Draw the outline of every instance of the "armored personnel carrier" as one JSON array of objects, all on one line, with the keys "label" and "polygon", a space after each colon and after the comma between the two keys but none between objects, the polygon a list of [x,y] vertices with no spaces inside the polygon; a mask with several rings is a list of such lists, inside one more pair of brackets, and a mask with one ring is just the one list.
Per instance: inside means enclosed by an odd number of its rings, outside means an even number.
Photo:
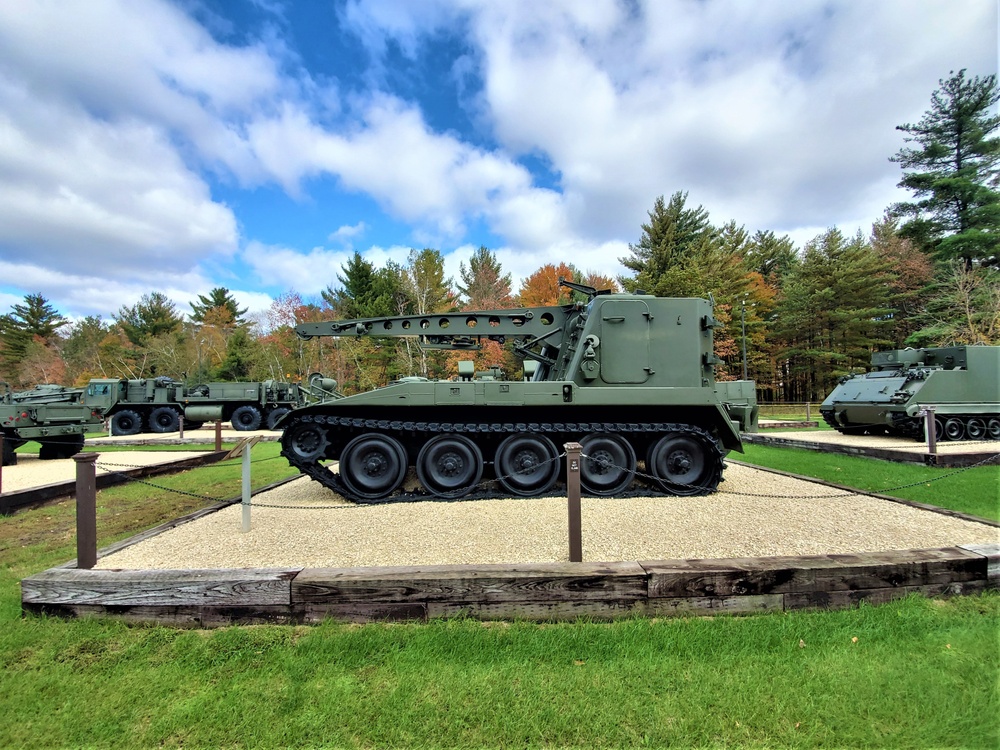
[{"label": "armored personnel carrier", "polygon": [[[716,324],[711,301],[691,298],[660,298],[644,294],[615,294],[562,280],[562,285],[587,295],[588,301],[560,306],[345,320],[298,325],[295,332],[304,339],[320,336],[420,336],[425,347],[474,350],[484,338],[511,345],[524,362],[523,378],[507,380],[496,369],[476,375],[470,362],[462,362],[457,379],[439,381],[410,376],[376,390],[297,408],[283,419],[282,454],[303,473],[349,498],[362,501],[384,498],[399,488],[411,466],[425,489],[436,497],[451,498],[466,496],[489,470],[507,492],[524,497],[547,492],[559,478],[561,445],[572,440],[583,444],[581,483],[585,493],[612,496],[628,489],[640,467],[662,491],[683,496],[714,492],[722,478],[724,456],[731,450],[742,451],[740,431],[756,431],[756,402],[753,384],[715,389],[713,331]],[[339,461],[337,474],[323,462]]]},{"label": "armored personnel carrier", "polygon": [[83,389],[49,385],[38,386],[28,391],[14,392],[7,383],[0,383],[0,429],[3,439],[2,466],[13,465],[18,461],[15,450],[30,439],[39,443],[39,458],[43,460],[67,458],[83,449],[85,432],[101,429],[103,417],[102,412],[82,401]]},{"label": "armored personnel carrier", "polygon": [[821,413],[828,424],[844,434],[877,433],[924,438],[924,408],[934,407],[936,436],[948,440],[1000,440],[1000,346],[957,346],[953,347],[896,350],[873,353],[871,371],[843,379],[821,404]]}]

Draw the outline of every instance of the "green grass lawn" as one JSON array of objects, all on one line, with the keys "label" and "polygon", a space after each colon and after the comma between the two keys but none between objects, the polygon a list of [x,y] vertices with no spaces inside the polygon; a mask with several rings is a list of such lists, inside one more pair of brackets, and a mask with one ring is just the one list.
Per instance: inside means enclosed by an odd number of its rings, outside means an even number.
[{"label": "green grass lawn", "polygon": [[[914,464],[889,462],[875,459],[771,446],[745,444],[745,454],[730,454],[732,459],[759,466],[777,469],[881,494],[933,505],[1000,522],[1000,464],[995,462],[989,465],[959,470]],[[1000,442],[996,450],[1000,454]]]},{"label": "green grass lawn", "polygon": [[[945,600],[914,598],[848,610],[548,624],[439,621],[423,624],[230,627],[209,631],[126,625],[115,621],[21,617],[19,579],[74,557],[73,504],[63,501],[0,520],[0,748],[100,747],[667,747],[998,748],[1000,595],[994,592]],[[138,484],[100,491],[98,521],[101,546],[205,505],[203,501]],[[215,498],[239,495],[240,460],[153,481]],[[259,486],[292,473],[273,443],[254,447],[254,485]],[[785,454],[792,472],[808,473],[792,452],[750,446],[749,459],[777,461]],[[852,464],[840,462],[839,481],[853,485],[858,474]]]}]

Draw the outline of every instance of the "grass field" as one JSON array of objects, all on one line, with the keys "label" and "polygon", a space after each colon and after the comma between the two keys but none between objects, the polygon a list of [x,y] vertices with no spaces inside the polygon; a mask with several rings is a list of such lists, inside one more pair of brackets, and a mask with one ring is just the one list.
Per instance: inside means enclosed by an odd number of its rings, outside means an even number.
[{"label": "grass field", "polygon": [[[551,624],[437,621],[426,624],[232,627],[208,631],[125,625],[111,621],[21,617],[19,579],[74,557],[73,504],[57,503],[0,520],[0,748],[99,747],[722,747],[997,748],[1000,598],[996,592],[942,601],[914,597],[880,606],[863,605],[853,610]],[[99,531],[103,545],[203,506],[206,502],[140,484],[103,490],[99,496]],[[860,469],[840,458],[827,467],[816,457],[751,445],[749,461],[786,464],[795,473],[835,472],[840,484],[911,481],[943,485],[968,475],[968,487],[937,494],[947,503],[997,476],[967,472],[935,482],[914,466],[894,465],[890,474]],[[238,496],[240,461],[155,479],[156,483],[212,497]],[[260,486],[292,473],[273,443],[254,447],[254,484]]]}]

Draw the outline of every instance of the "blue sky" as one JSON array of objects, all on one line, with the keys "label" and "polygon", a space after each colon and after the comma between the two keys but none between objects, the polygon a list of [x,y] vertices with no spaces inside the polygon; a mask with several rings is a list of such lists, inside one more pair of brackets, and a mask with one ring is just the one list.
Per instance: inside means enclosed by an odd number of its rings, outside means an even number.
[{"label": "blue sky", "polygon": [[480,244],[493,249],[516,282],[548,261],[615,276],[657,196],[687,190],[689,205],[703,205],[713,221],[789,234],[800,246],[829,227],[865,232],[901,194],[898,166],[887,161],[904,143],[895,126],[920,119],[940,78],[962,67],[979,76],[997,72],[997,0],[647,0],[383,0],[245,0],[34,0],[0,4],[0,311],[38,291],[68,317],[111,314],[154,289],[168,295],[184,313],[197,295],[222,285],[253,311],[264,311],[275,297],[290,290],[315,299],[356,249],[375,263],[404,262],[410,247],[442,250],[451,276]]}]

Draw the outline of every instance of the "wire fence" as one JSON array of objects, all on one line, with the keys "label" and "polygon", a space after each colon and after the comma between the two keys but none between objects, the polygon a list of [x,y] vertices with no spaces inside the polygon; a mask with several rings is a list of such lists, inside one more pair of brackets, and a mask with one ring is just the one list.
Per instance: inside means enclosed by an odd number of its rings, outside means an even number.
[{"label": "wire fence", "polygon": [[[719,490],[717,486],[703,486],[687,484],[676,484],[687,495],[723,494],[764,499],[825,499],[852,496],[859,493],[872,492],[887,494],[948,479],[979,467],[1000,463],[1000,453],[996,453],[968,466],[959,468],[941,475],[877,490],[847,490],[832,494],[828,493],[813,495],[784,495],[731,490]],[[429,493],[409,491],[377,499],[378,504],[421,501],[456,502],[510,497],[508,493],[499,493],[488,488],[492,483],[532,474],[555,462],[565,459],[568,454],[564,451],[556,456],[539,462],[524,470],[496,476],[470,487],[461,497],[440,497]],[[581,459],[594,463],[593,470],[612,470],[629,474],[645,483],[641,490],[633,489],[620,493],[621,497],[631,497],[641,492],[643,496],[675,497],[677,494],[655,489],[659,485],[672,483],[640,470],[637,464],[625,466],[616,464],[605,455],[596,457],[581,453]],[[117,469],[137,469],[145,466],[100,461],[95,467],[128,482],[141,484],[163,491],[218,504],[238,501],[231,498],[219,498],[170,487],[126,474]],[[267,503],[250,501],[251,507],[304,510],[318,510],[339,509],[375,504],[372,502],[361,502],[351,505],[340,504],[332,505]],[[233,468],[234,463],[227,461],[200,467],[198,469]],[[279,455],[250,461],[251,465],[283,458]],[[483,465],[495,467],[495,462],[487,461]],[[263,486],[251,491],[258,492]]]}]

